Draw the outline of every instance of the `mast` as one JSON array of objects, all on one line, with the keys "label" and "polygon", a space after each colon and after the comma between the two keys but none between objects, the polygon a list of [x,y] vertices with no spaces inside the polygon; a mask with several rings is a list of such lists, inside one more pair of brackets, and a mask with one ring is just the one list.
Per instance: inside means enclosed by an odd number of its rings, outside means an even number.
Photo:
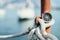
[{"label": "mast", "polygon": [[[43,13],[48,13],[46,12],[50,13],[50,0],[41,0],[41,18]],[[47,33],[50,33],[50,28],[48,28],[50,27],[46,28]]]},{"label": "mast", "polygon": [[41,13],[47,12],[46,11],[50,13],[50,0],[41,0]]}]

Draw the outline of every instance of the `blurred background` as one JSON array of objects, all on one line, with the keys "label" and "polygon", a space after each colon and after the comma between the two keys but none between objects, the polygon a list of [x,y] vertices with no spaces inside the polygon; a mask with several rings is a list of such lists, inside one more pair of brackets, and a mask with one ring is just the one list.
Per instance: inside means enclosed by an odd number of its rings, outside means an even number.
[{"label": "blurred background", "polygon": [[[37,16],[40,16],[41,10],[40,11],[41,7],[41,2],[40,1],[42,0],[0,0],[0,35],[8,35],[15,34],[22,33],[26,31],[28,31],[28,27],[33,27],[34,22],[34,18]],[[55,23],[51,28],[51,33],[53,34],[60,40],[60,36],[59,38],[60,34],[60,26],[59,28],[60,24],[60,0],[51,0],[51,13],[54,19],[55,19]],[[20,37],[16,38],[2,39],[0,37],[0,40],[28,40],[28,35],[27,35]],[[27,18],[30,20],[19,20],[21,17],[21,19]],[[31,12],[31,10],[32,10],[32,11]],[[28,15],[28,13],[29,13],[29,14]]]}]

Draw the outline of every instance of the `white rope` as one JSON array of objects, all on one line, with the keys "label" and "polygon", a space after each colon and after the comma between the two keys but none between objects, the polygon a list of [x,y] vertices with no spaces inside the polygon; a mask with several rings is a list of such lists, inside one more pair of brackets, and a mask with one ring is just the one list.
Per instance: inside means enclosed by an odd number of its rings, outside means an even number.
[{"label": "white rope", "polygon": [[0,38],[11,38],[20,37],[25,35],[29,33],[30,32],[25,32],[21,34],[9,35],[0,35]]},{"label": "white rope", "polygon": [[[32,35],[34,35],[34,32],[35,34],[39,38],[39,40],[49,40],[50,39],[50,40],[59,40],[53,35],[52,34],[49,34],[45,31],[46,30],[46,27],[50,26],[54,24],[54,20],[53,19],[49,23],[45,23],[45,21],[43,19],[38,19],[39,23],[40,23],[41,27],[37,27],[37,28],[35,28],[34,30],[33,29],[30,31],[29,36],[30,37],[29,40],[32,39]],[[42,29],[40,30],[40,28]],[[46,38],[46,39],[45,38]],[[48,38],[48,39],[47,39]]]}]

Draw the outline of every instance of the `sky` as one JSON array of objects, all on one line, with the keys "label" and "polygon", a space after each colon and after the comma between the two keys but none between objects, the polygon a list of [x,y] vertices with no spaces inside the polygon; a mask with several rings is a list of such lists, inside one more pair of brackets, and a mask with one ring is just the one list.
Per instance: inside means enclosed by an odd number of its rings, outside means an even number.
[{"label": "sky", "polygon": [[[11,9],[14,9],[15,8],[19,9],[22,6],[23,7],[25,4],[29,4],[26,2],[26,0],[0,0],[0,8],[9,9],[11,8]],[[32,5],[33,2],[33,5],[38,5],[38,7],[40,7],[40,4],[39,3],[40,3],[40,0],[38,0],[38,1],[37,0],[32,0],[31,3],[30,0],[28,0],[30,3]],[[37,2],[36,2],[37,1]]]},{"label": "sky", "polygon": [[[0,0],[0,8],[4,8],[8,9],[9,6],[9,10],[11,7],[12,9],[16,8],[20,8],[22,6],[25,5],[26,2],[27,4],[26,0]],[[60,0],[51,0],[51,6],[54,7],[60,7],[60,6],[59,3],[60,5]],[[40,0],[32,0],[32,2],[35,6],[40,7]],[[27,0],[29,1],[31,0]],[[57,2],[58,2],[58,3],[57,4]],[[22,4],[23,4],[23,5],[22,5]]]},{"label": "sky", "polygon": [[[41,0],[29,0],[27,1],[27,0],[0,0],[0,10],[1,10],[6,13],[8,10],[11,11],[14,10],[16,11],[23,8],[25,8],[25,6],[28,6],[29,5],[28,3],[30,3],[30,8],[33,8],[35,10],[35,13],[39,13],[40,14],[40,8],[41,8],[41,4],[40,3],[41,3]],[[57,9],[60,9],[60,5],[59,4],[60,4],[60,0],[50,0],[51,1],[51,7],[53,9],[57,8]],[[9,12],[12,13],[12,12]],[[1,13],[4,14],[4,13]],[[4,11],[4,10],[6,10]],[[5,11],[6,11],[6,12]],[[37,15],[37,14],[36,14]]]},{"label": "sky", "polygon": [[[26,0],[0,0],[0,9],[9,9],[7,10],[19,9],[25,7],[26,4],[28,4]],[[38,10],[41,6],[40,4],[41,2],[40,1],[42,0],[28,0],[28,1],[32,7],[33,5],[34,8],[38,8]],[[53,7],[58,8],[56,7],[60,8],[60,4],[59,6],[60,2],[60,0],[51,0],[51,7],[55,8]]]},{"label": "sky", "polygon": [[[41,0],[29,0],[27,1],[27,0],[0,0],[0,10],[3,10],[4,12],[6,11],[9,10],[11,11],[11,10],[15,10],[16,11],[22,8],[25,8],[26,6],[28,6],[28,3],[30,3],[30,8],[34,8],[34,9],[36,13],[40,13],[41,4],[40,3],[41,3]],[[51,1],[51,7],[52,9],[58,8],[59,9],[60,8],[60,5],[59,4],[60,4],[60,0],[50,0]],[[4,10],[6,10],[4,11]]]}]

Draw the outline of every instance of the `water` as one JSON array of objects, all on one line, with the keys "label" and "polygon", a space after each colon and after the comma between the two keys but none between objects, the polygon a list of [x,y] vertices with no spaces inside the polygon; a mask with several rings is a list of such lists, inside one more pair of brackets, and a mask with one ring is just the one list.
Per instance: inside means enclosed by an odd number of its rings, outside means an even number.
[{"label": "water", "polygon": [[60,10],[51,10],[51,12],[53,16],[54,20],[55,18],[55,23],[51,28],[52,35],[53,34],[59,39],[60,39],[59,35],[60,37],[60,34],[59,29],[60,31],[59,27],[60,29],[59,25],[60,27]]},{"label": "water", "polygon": [[[33,23],[34,23],[33,19],[27,20],[23,20],[19,21],[19,18],[16,13],[15,10],[11,10],[13,11],[7,11],[5,15],[5,16],[0,18],[0,35],[9,35],[13,34],[24,33],[22,32],[28,31],[28,27],[32,27]],[[26,36],[28,35],[16,38],[3,39],[0,39],[1,40],[27,40],[28,36]]]},{"label": "water", "polygon": [[[5,17],[1,17],[0,20],[0,35],[6,35],[15,34],[22,33],[28,30],[28,27],[33,27],[34,21],[34,19],[27,20],[19,21],[19,16],[18,18],[17,14],[15,10],[10,11],[12,10],[6,12]],[[60,30],[59,32],[60,26],[59,28],[60,24],[59,26],[60,22],[60,11],[58,10],[51,10],[51,15],[52,13],[54,20],[55,18],[55,23],[51,28],[51,33],[55,35],[59,40],[60,38],[60,36],[59,38],[60,34]],[[28,35],[26,35],[21,37],[15,38],[4,39],[0,39],[1,40],[28,40],[27,37],[28,39]],[[39,9],[37,9],[39,11],[35,11],[38,12],[38,13],[36,13],[36,16],[41,14],[38,14],[40,13],[39,10]]]}]

